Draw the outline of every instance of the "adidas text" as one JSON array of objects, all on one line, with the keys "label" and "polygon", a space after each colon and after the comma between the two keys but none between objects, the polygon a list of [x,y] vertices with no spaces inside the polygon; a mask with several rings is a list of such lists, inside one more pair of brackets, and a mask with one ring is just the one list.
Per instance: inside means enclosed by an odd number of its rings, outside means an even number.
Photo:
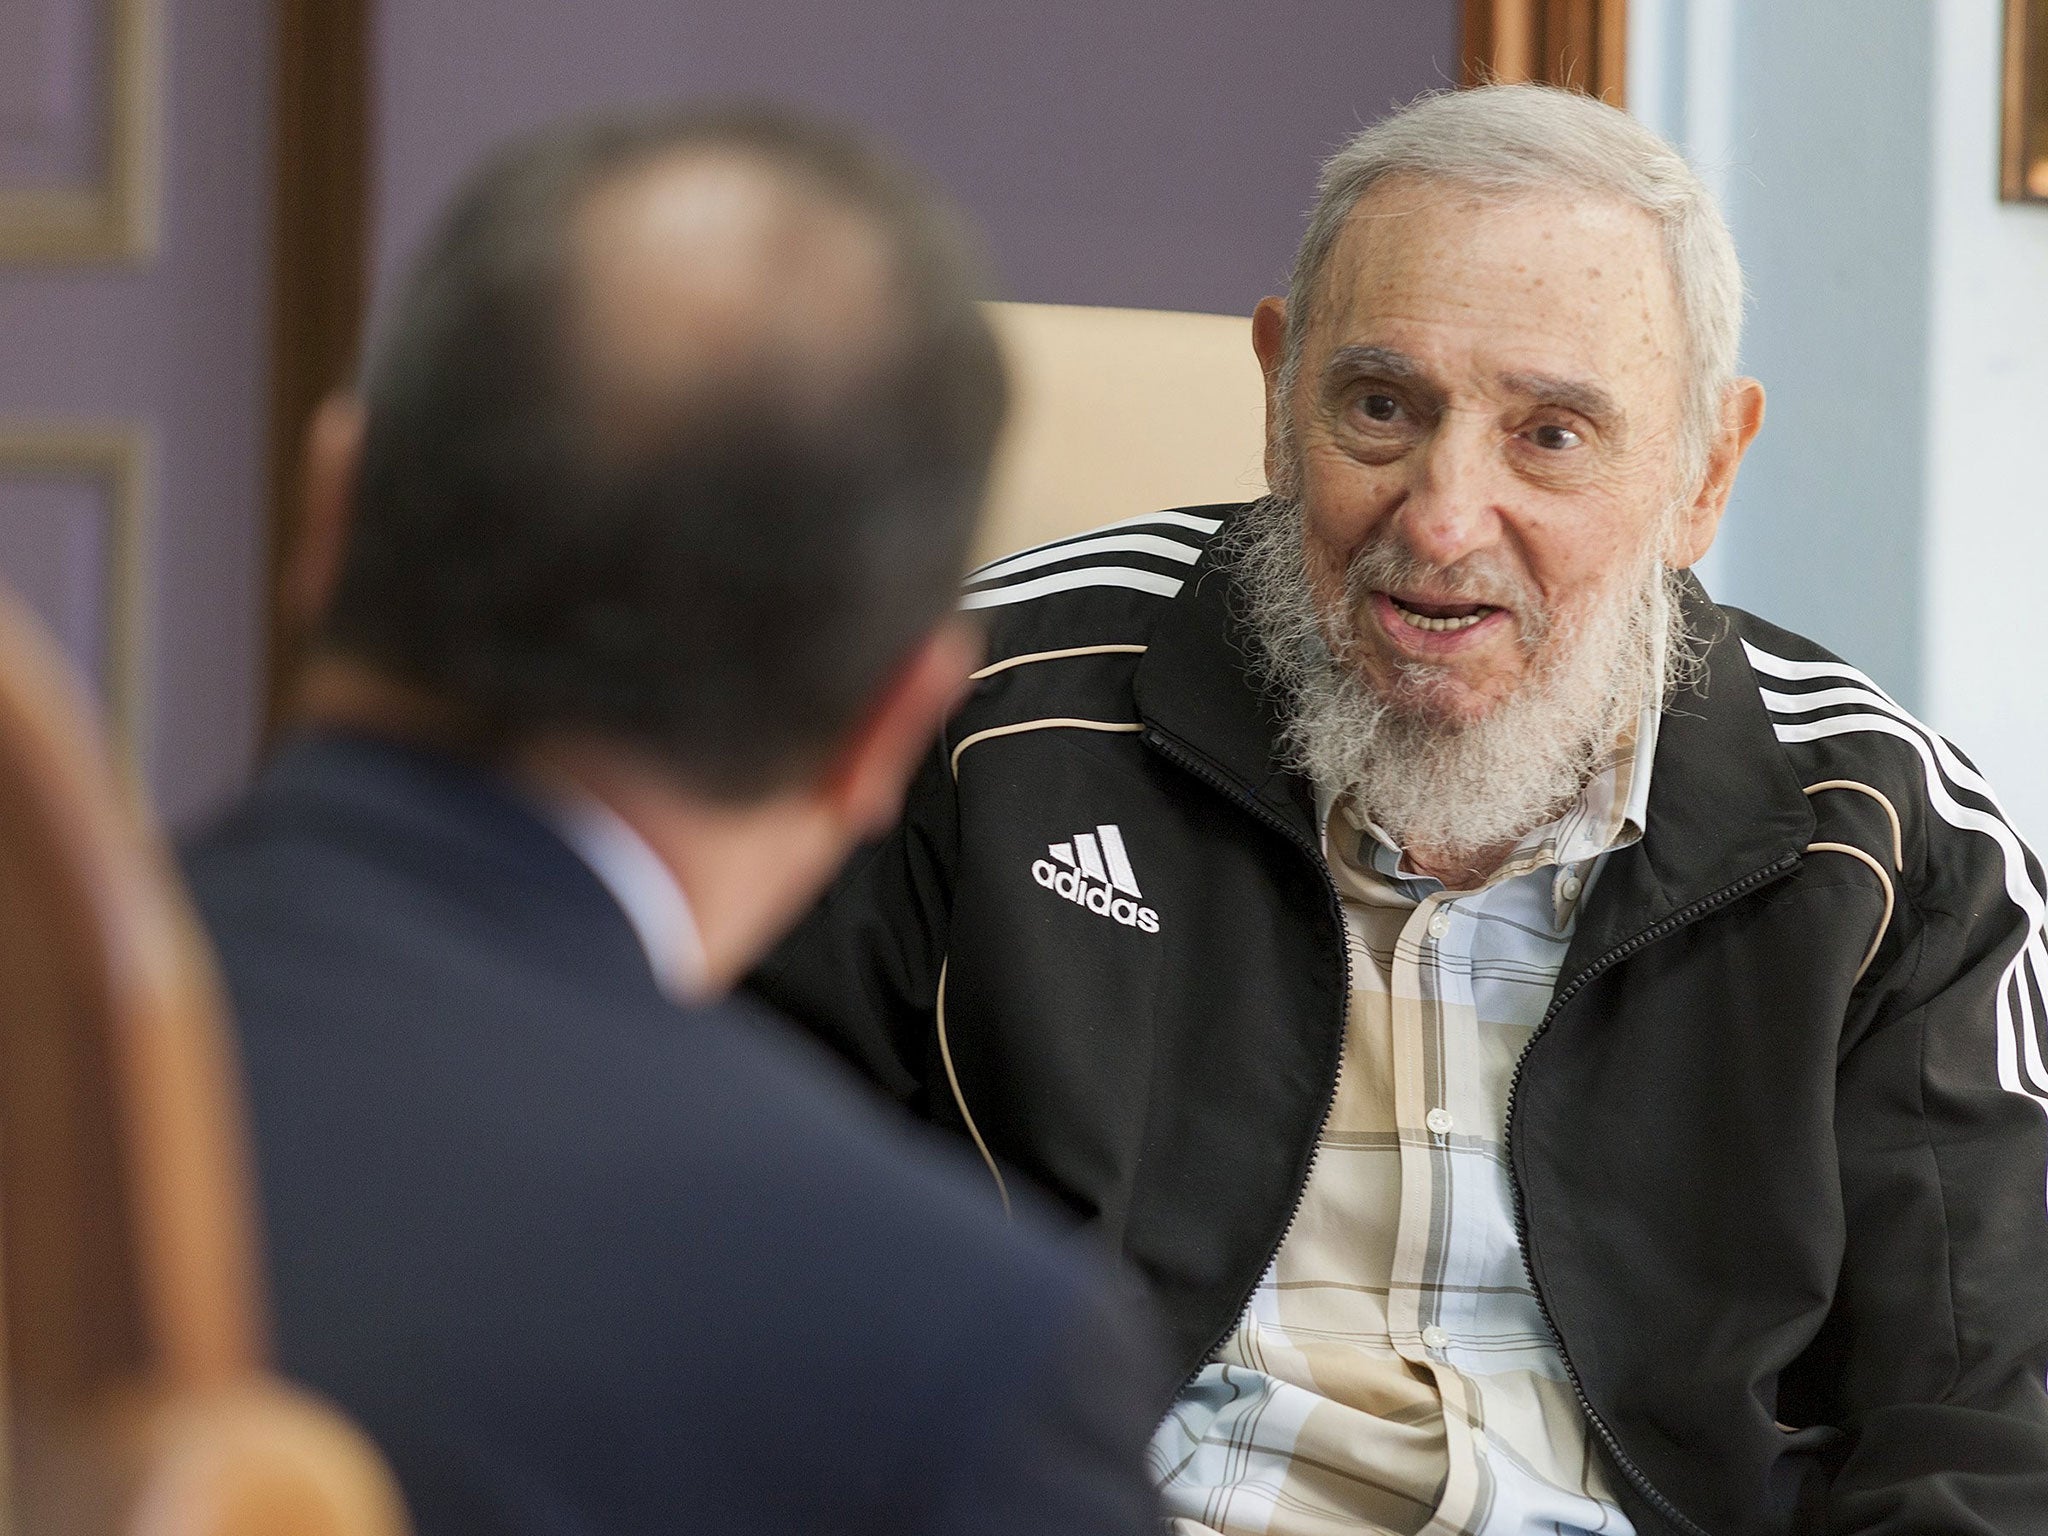
[{"label": "adidas text", "polygon": [[1092,833],[1077,834],[1071,841],[1049,845],[1049,857],[1033,862],[1032,876],[1039,885],[1094,913],[1150,934],[1160,932],[1159,916],[1154,909],[1139,904],[1137,878],[1119,831],[1114,825],[1102,825]]}]

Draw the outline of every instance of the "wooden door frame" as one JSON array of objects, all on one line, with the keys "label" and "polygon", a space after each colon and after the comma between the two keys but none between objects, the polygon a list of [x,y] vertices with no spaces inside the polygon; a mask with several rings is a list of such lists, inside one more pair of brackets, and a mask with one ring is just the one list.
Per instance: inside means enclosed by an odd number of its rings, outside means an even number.
[{"label": "wooden door frame", "polygon": [[305,638],[280,600],[282,573],[298,532],[306,424],[321,399],[350,380],[356,367],[368,282],[373,91],[371,51],[375,0],[278,0],[276,11],[271,338],[265,579],[265,735],[276,731]]},{"label": "wooden door frame", "polygon": [[1627,0],[1463,0],[1461,47],[1461,84],[1540,82],[1582,90],[1618,107],[1625,106]]}]

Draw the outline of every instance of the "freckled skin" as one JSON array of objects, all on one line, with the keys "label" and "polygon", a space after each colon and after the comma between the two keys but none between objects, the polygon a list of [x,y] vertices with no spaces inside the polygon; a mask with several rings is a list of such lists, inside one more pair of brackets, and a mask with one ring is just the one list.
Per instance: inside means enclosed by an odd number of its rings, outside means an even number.
[{"label": "freckled skin", "polygon": [[[1368,599],[1356,615],[1361,642],[1351,659],[1382,696],[1410,698],[1449,723],[1480,718],[1515,692],[1537,666],[1522,610],[1542,610],[1568,625],[1636,566],[1661,513],[1684,490],[1688,507],[1662,557],[1687,566],[1707,550],[1742,452],[1761,419],[1761,389],[1746,379],[1733,388],[1703,486],[1679,487],[1684,335],[1657,228],[1647,214],[1619,203],[1568,192],[1541,192],[1501,205],[1440,185],[1399,177],[1378,186],[1359,203],[1332,253],[1291,401],[1269,396],[1269,473],[1287,483],[1274,432],[1290,411],[1310,563],[1325,612],[1343,601],[1344,572],[1358,550],[1387,541],[1442,573],[1413,588]],[[1445,602],[1474,592],[1501,610],[1464,632],[1420,632],[1402,622],[1387,598]],[[1270,386],[1277,386],[1285,307],[1266,299],[1253,328]]]}]

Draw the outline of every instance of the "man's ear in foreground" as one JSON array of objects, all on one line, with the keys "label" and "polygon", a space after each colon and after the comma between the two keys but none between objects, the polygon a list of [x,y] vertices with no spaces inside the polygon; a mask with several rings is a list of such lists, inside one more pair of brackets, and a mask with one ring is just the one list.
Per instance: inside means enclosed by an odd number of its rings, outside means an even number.
[{"label": "man's ear in foreground", "polygon": [[982,657],[982,643],[978,629],[959,615],[949,615],[924,636],[902,661],[830,759],[818,783],[818,793],[854,842],[880,834],[898,819],[906,789],[920,761],[968,689],[970,674]]},{"label": "man's ear in foreground", "polygon": [[323,399],[310,420],[304,447],[300,518],[282,567],[279,601],[286,622],[294,636],[307,636],[317,628],[332,599],[339,579],[350,527],[363,445],[365,414],[360,402],[350,395],[338,393]]}]

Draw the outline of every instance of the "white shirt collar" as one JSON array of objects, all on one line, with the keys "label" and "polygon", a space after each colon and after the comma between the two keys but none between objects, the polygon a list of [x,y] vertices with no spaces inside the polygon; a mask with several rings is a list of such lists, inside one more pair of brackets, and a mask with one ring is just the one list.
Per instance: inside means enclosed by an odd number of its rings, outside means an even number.
[{"label": "white shirt collar", "polygon": [[584,793],[549,788],[533,798],[541,814],[605,887],[633,927],[658,983],[673,1000],[686,1003],[701,999],[705,991],[706,959],[689,900],[667,866],[632,827],[601,801]]}]

